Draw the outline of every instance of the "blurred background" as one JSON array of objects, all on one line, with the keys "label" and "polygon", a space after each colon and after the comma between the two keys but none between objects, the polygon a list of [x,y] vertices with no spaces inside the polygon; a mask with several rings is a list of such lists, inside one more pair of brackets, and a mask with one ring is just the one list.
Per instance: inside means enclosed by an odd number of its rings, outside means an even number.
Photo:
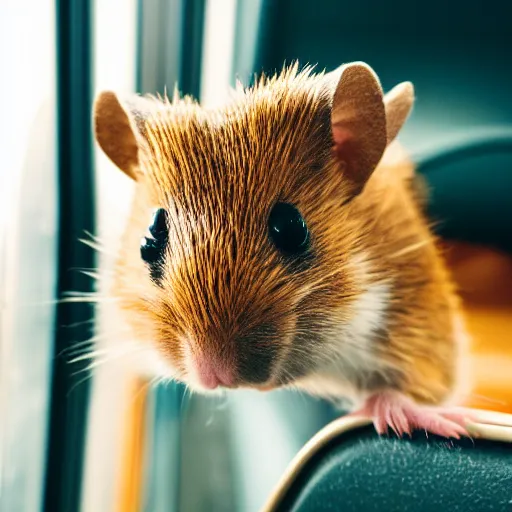
[{"label": "blurred background", "polygon": [[70,356],[83,354],[94,342],[99,349],[107,342],[100,336],[106,313],[85,300],[58,305],[63,293],[73,291],[92,293],[108,285],[108,279],[98,281],[79,271],[98,268],[107,277],[113,253],[99,253],[77,240],[93,234],[113,248],[124,220],[133,186],[94,145],[90,123],[92,99],[100,91],[164,93],[175,86],[209,106],[221,103],[236,78],[249,85],[260,71],[273,72],[294,59],[330,70],[346,62],[363,59],[376,70],[386,91],[403,79],[414,82],[418,103],[400,139],[432,188],[429,207],[440,235],[452,246],[451,263],[471,311],[470,324],[477,334],[474,349],[482,392],[495,409],[508,410],[512,289],[512,231],[509,227],[512,211],[512,65],[512,2],[492,0],[408,2],[404,0],[350,2],[335,0],[0,0],[0,59],[2,75],[0,205],[0,510],[8,512],[211,511],[257,512],[290,461],[308,439],[338,414],[327,403],[289,392],[261,393],[239,392],[214,400],[190,395],[180,385],[152,386],[132,375],[119,360],[85,359],[69,364]]}]

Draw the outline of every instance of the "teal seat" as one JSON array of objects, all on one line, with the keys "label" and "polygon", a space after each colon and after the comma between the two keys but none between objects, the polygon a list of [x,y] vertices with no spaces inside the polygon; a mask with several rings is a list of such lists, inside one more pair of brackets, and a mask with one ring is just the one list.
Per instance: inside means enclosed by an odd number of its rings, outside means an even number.
[{"label": "teal seat", "polygon": [[512,443],[481,439],[476,441],[465,440],[451,442],[432,436],[428,438],[423,434],[414,435],[412,441],[378,437],[371,426],[349,430],[337,436],[326,445],[319,448],[307,459],[284,492],[264,512],[436,512],[453,511],[476,512],[510,512],[512,508]]}]

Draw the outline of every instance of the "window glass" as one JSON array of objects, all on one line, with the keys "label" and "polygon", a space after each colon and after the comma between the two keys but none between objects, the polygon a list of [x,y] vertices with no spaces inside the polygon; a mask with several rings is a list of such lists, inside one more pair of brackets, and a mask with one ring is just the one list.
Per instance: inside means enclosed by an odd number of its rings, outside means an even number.
[{"label": "window glass", "polygon": [[48,0],[29,0],[22,2],[8,0],[0,4],[0,61],[3,71],[1,93],[3,98],[0,131],[2,161],[0,175],[0,418],[0,510],[34,511],[39,509],[43,493],[52,351],[53,347],[54,305],[56,278],[57,193],[55,99],[56,66],[55,59],[55,2]]}]

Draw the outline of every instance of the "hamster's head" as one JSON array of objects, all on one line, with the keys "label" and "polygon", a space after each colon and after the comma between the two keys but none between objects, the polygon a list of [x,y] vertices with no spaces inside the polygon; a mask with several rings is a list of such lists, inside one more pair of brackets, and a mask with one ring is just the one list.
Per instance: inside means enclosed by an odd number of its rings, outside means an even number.
[{"label": "hamster's head", "polygon": [[384,151],[405,120],[411,107],[413,92],[410,83],[400,84],[384,97],[378,78],[366,64],[356,62],[326,74],[313,74],[310,69],[299,72],[295,65],[272,78],[263,78],[251,89],[237,88],[230,102],[217,110],[203,108],[189,98],[119,97],[111,92],[101,93],[96,100],[94,121],[97,141],[109,158],[135,182],[135,194],[117,262],[112,293],[138,341],[155,355],[155,370],[203,391],[223,387],[248,387],[267,389],[289,385],[313,372],[330,357],[326,347],[351,320],[353,300],[360,292],[356,269],[350,264],[354,249],[360,242],[360,225],[350,209],[354,198],[360,195]]}]

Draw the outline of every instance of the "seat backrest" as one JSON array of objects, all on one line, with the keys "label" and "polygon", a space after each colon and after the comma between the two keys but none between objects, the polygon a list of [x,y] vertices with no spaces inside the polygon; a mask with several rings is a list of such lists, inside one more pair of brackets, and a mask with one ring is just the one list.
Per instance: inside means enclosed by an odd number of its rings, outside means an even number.
[{"label": "seat backrest", "polygon": [[[282,68],[283,63],[298,59],[301,64],[318,64],[318,68],[330,70],[346,62],[362,60],[371,65],[379,75],[386,91],[402,80],[412,80],[416,89],[416,104],[412,115],[400,136],[402,142],[426,174],[431,190],[430,211],[436,221],[441,235],[466,241],[494,245],[508,251],[512,250],[512,234],[508,219],[512,217],[512,97],[510,91],[512,68],[509,64],[512,51],[512,2],[493,0],[435,0],[419,3],[404,0],[347,2],[336,0],[264,0],[254,70],[272,72]],[[440,153],[452,153],[446,158],[438,158]]]}]

